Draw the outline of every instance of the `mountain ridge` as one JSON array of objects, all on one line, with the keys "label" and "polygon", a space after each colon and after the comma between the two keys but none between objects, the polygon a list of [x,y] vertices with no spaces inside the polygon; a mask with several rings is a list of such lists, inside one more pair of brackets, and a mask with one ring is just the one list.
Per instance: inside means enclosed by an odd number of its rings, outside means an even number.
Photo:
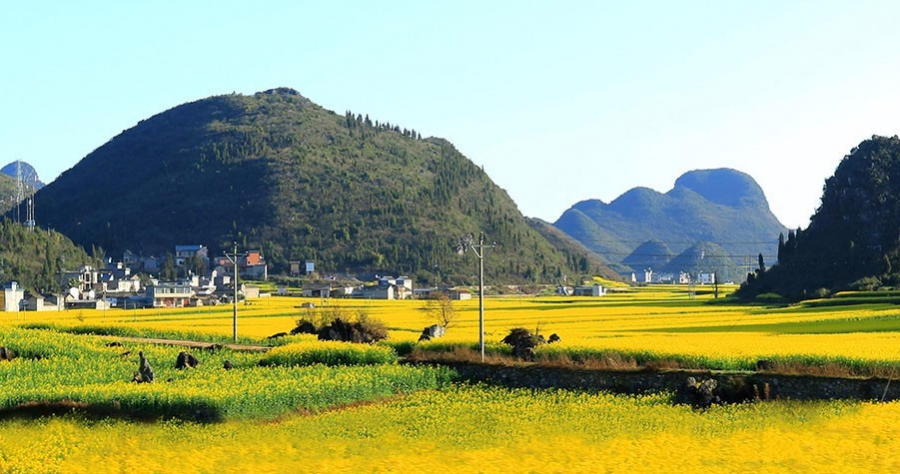
[{"label": "mountain ridge", "polygon": [[[501,244],[485,258],[487,276],[522,281],[551,280],[564,272],[575,272],[576,257],[558,250],[529,225],[507,193],[444,138],[421,138],[417,132],[348,112],[342,116],[322,108],[292,89],[278,88],[251,95],[221,95],[182,104],[143,120],[96,149],[36,194],[39,224],[60,230],[78,243],[99,245],[111,252],[132,251],[163,252],[177,244],[202,243],[216,252],[229,247],[234,240],[243,248],[260,248],[276,272],[286,269],[290,260],[305,259],[317,261],[317,267],[337,272],[359,270],[404,273],[429,281],[438,273],[443,281],[471,282],[474,265],[469,252],[460,257],[455,253],[460,236],[482,231]],[[89,188],[84,182],[103,183]]]},{"label": "mountain ridge", "polygon": [[640,245],[648,241],[661,241],[677,254],[699,242],[718,243],[736,263],[761,253],[773,260],[777,249],[777,236],[787,230],[772,213],[762,190],[752,177],[737,170],[722,168],[690,171],[680,176],[671,190],[661,193],[646,187],[632,188],[607,204],[599,200],[584,200],[573,205],[554,224],[593,251],[613,262],[621,262]]}]

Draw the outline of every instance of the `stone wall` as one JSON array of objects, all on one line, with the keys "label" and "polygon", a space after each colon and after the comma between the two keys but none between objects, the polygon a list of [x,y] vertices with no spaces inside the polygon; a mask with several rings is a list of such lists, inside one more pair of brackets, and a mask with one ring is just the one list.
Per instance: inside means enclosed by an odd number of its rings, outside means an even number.
[{"label": "stone wall", "polygon": [[534,388],[557,388],[587,390],[599,390],[630,394],[667,391],[675,392],[683,387],[688,377],[699,379],[714,379],[721,385],[733,384],[737,381],[749,386],[757,385],[761,393],[768,383],[770,397],[776,399],[817,400],[842,399],[881,400],[883,395],[885,401],[900,399],[900,381],[890,381],[886,379],[864,379],[782,375],[767,373],[727,373],[700,371],[681,371],[647,372],[624,371],[618,372],[581,369],[545,367],[533,365],[511,366],[465,363],[444,363],[457,371],[463,380],[474,381],[513,387]]}]

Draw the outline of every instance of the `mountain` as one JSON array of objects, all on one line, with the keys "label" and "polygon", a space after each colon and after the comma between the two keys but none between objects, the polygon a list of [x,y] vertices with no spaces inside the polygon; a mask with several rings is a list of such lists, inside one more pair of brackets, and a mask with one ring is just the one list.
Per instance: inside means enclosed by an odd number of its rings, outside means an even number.
[{"label": "mountain", "polygon": [[692,170],[677,179],[672,190],[664,194],[642,187],[631,189],[608,204],[598,200],[588,200],[577,203],[560,217],[554,225],[611,262],[622,262],[644,242],[657,241],[664,244],[674,252],[680,252],[699,242],[716,242],[738,263],[762,253],[773,261],[777,250],[777,236],[787,230],[771,212],[762,189],[749,175],[732,169]]},{"label": "mountain", "polygon": [[611,264],[585,247],[579,242],[545,221],[535,218],[526,218],[527,223],[566,256],[569,267],[574,268],[583,274],[593,273],[594,275],[613,280],[620,280],[619,271],[617,264]]},{"label": "mountain", "polygon": [[740,297],[753,297],[761,293],[773,292],[794,300],[846,289],[868,289],[880,286],[900,287],[900,183],[900,139],[896,136],[890,138],[874,136],[853,149],[839,164],[833,176],[826,180],[820,206],[812,217],[808,228],[796,233],[790,232],[779,251],[778,263],[744,285],[739,292]]},{"label": "mountain", "polygon": [[21,172],[21,175],[26,186],[33,187],[36,191],[44,187],[44,183],[40,181],[37,171],[29,164],[25,162],[17,160],[8,164],[1,169],[0,168],[0,173],[10,177],[14,180],[17,179],[18,173]]},{"label": "mountain", "polygon": [[[205,244],[215,253],[237,241],[241,249],[260,249],[275,272],[286,271],[290,260],[312,260],[325,272],[366,271],[405,273],[430,282],[437,273],[442,281],[471,283],[477,279],[477,260],[471,251],[456,254],[460,236],[484,232],[487,241],[499,244],[486,253],[485,273],[490,278],[514,281],[554,280],[563,273],[575,274],[571,256],[559,251],[528,224],[506,192],[491,181],[487,174],[442,138],[422,138],[417,132],[348,112],[342,116],[328,111],[291,89],[281,88],[246,96],[237,94],[217,96],[181,105],[142,121],[101,146],[36,194],[38,223],[61,231],[80,244],[97,244],[113,254],[128,250],[161,254],[180,244]],[[589,264],[589,273],[601,270]]]}]

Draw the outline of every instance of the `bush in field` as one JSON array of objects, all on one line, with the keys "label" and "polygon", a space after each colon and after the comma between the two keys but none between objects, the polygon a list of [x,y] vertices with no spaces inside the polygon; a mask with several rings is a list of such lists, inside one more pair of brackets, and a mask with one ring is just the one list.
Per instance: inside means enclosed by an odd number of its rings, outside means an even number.
[{"label": "bush in field", "polygon": [[365,365],[393,363],[397,361],[397,355],[391,347],[375,345],[362,345],[345,342],[323,341],[309,341],[290,344],[272,349],[261,361],[260,365],[278,365],[287,366],[321,364],[333,366],[344,365]]},{"label": "bush in field", "polygon": [[781,295],[774,293],[764,293],[756,296],[756,301],[764,303],[778,303],[783,301],[783,297]]},{"label": "bush in field", "polygon": [[539,335],[537,330],[533,335],[529,330],[523,328],[515,328],[501,341],[505,344],[512,346],[513,350],[513,355],[525,360],[534,360],[534,351],[537,346],[547,343],[543,336]]},{"label": "bush in field", "polygon": [[359,343],[370,343],[379,341],[387,338],[387,328],[378,320],[366,317],[361,317],[355,322],[337,319],[318,331],[318,339],[322,341],[337,341]]}]

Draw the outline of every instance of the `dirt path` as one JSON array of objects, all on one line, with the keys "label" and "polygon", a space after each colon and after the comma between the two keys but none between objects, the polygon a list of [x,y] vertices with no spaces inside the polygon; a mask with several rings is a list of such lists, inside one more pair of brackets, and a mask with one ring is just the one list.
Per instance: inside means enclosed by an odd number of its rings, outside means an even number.
[{"label": "dirt path", "polygon": [[208,349],[216,347],[221,347],[230,349],[235,351],[252,352],[266,352],[272,348],[268,346],[236,344],[227,343],[225,344],[185,340],[150,338],[122,337],[115,337],[119,340],[139,343],[180,346],[196,349]]}]

